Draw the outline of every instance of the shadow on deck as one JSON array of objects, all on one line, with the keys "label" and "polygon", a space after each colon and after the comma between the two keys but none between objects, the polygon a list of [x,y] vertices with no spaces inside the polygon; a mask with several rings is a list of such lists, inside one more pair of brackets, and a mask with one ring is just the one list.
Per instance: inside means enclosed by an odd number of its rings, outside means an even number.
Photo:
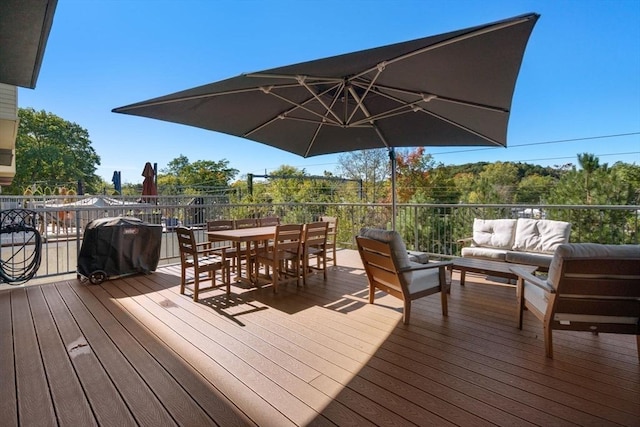
[{"label": "shadow on deck", "polygon": [[515,327],[515,289],[509,286],[489,286],[483,277],[468,275],[466,287],[460,287],[454,272],[448,318],[442,318],[438,295],[414,301],[411,326],[401,325],[401,301],[381,294],[374,305],[367,304],[367,282],[356,251],[344,250],[338,253],[339,266],[331,269],[327,283],[315,274],[306,288],[288,284],[275,296],[269,287],[258,289],[233,286],[230,299],[220,291],[203,292],[197,304],[187,295],[179,295],[179,266],[164,266],[149,276],[131,276],[92,286],[72,280],[0,291],[0,411],[3,415],[2,425],[140,425],[149,426],[172,425],[202,426],[373,425],[640,425],[640,368],[636,354],[635,337],[554,331],[554,360],[545,358],[541,324],[526,312],[523,331]]}]

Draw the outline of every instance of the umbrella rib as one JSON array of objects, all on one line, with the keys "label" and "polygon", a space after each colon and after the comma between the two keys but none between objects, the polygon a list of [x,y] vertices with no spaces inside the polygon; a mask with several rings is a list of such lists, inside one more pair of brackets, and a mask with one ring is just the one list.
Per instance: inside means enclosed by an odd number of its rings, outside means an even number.
[{"label": "umbrella rib", "polygon": [[[288,116],[291,112],[297,109],[301,109],[315,116],[317,116],[322,120],[316,121],[306,119],[306,121],[320,124],[329,122],[329,123],[340,127],[341,123],[331,120],[331,119],[303,106],[311,101],[315,98],[309,98],[302,103],[298,103],[274,92],[270,89],[265,88],[264,90],[265,94],[271,95],[292,105],[292,108],[276,116],[244,134],[243,137],[247,137],[263,128],[280,119],[292,119],[292,117]],[[322,93],[330,92],[331,88]]]},{"label": "umbrella rib", "polygon": [[[494,112],[505,113],[510,112],[507,109],[490,105],[468,101],[463,100],[430,93],[423,93],[392,87],[391,86],[375,85],[373,91],[378,94],[394,101],[406,103],[406,102],[384,92],[384,90],[415,96],[416,98],[416,102],[426,101],[427,102],[436,99],[442,101],[486,110]],[[365,84],[358,82],[353,82],[353,84],[359,87],[365,88]]]},{"label": "umbrella rib", "polygon": [[[143,102],[144,107],[148,107],[169,104],[179,102],[195,100],[220,96],[250,92],[256,92],[262,89],[258,87],[252,87],[250,88],[240,89],[211,93],[188,96],[184,96],[170,99]],[[118,112],[124,112],[128,110],[140,108],[138,104],[132,104],[126,106],[117,108]],[[272,86],[273,87],[281,88],[292,87],[296,87],[299,85],[291,84],[286,85]]]},{"label": "umbrella rib", "polygon": [[[369,121],[373,127],[376,133],[384,145],[388,148],[391,148],[388,142],[378,127],[375,123],[375,120],[370,118],[371,116],[370,112],[367,110],[366,106],[362,104],[361,100],[354,91],[351,91],[351,94],[354,98],[367,118],[370,119],[366,121]],[[355,126],[348,126],[351,127],[357,127]]]},{"label": "umbrella rib", "polygon": [[[298,81],[298,75],[286,74],[281,74],[259,73],[250,73],[245,75],[246,77],[259,78],[269,78],[280,79],[293,80]],[[304,77],[308,80],[313,80],[313,84],[332,84],[341,83],[345,80],[341,78],[320,77],[307,75],[305,73]],[[297,84],[293,85],[297,87]]]},{"label": "umbrella rib", "polygon": [[[332,109],[333,104],[335,104],[335,100],[337,95],[334,97],[334,101],[331,107],[325,104],[325,102],[306,84],[305,80],[305,76],[299,76],[298,79],[299,84],[303,87],[326,109],[327,113],[332,115],[336,121],[340,121],[339,117]],[[336,94],[340,93],[340,86],[344,84],[344,82],[339,83],[341,84],[336,85]],[[324,117],[326,118],[326,114]]]},{"label": "umbrella rib", "polygon": [[517,20],[505,22],[498,24],[494,24],[488,27],[481,28],[474,31],[451,38],[407,53],[391,59],[386,60],[355,75],[354,78],[360,77],[370,73],[370,72],[380,68],[411,57],[455,43],[469,39],[478,36],[486,34],[523,23],[528,21],[536,15],[531,15]]},{"label": "umbrella rib", "polygon": [[370,115],[365,118],[350,124],[349,127],[361,127],[365,123],[369,122],[372,123],[378,120],[384,119],[399,115],[416,111],[416,109],[419,111],[424,111],[423,108],[415,106],[407,105],[403,105],[376,115]]},{"label": "umbrella rib", "polygon": [[359,100],[352,87],[349,87],[349,91],[352,95],[357,101],[357,105],[356,106],[347,120],[346,123],[350,123],[356,113],[359,109],[363,111],[366,114],[363,103],[368,94],[373,86],[380,75],[383,69],[378,68],[378,71],[375,76],[371,79],[365,90],[363,95]]},{"label": "umbrella rib", "polygon": [[[367,116],[367,118],[350,124],[350,127],[360,126],[367,122],[373,123],[378,120],[387,118],[407,113],[418,112],[423,112],[452,125],[486,140],[494,145],[503,146],[500,142],[478,132],[470,128],[433,112],[425,109],[417,105],[404,104],[398,107],[376,115],[372,117],[366,110],[363,110]],[[378,128],[374,123],[374,127],[379,134]],[[381,137],[386,146],[386,141]]]},{"label": "umbrella rib", "polygon": [[503,146],[505,145],[496,140],[480,133],[474,130],[454,121],[444,117],[431,111],[423,109],[424,108],[419,108],[419,111],[430,115],[461,129],[477,136],[497,146]]}]

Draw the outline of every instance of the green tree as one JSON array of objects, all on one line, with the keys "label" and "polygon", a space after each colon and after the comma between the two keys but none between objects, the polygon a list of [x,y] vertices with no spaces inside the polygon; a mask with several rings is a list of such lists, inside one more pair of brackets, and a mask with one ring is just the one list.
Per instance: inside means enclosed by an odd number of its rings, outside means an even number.
[{"label": "green tree", "polygon": [[[549,204],[584,205],[627,205],[635,203],[636,199],[638,181],[633,181],[634,177],[640,176],[640,172],[638,166],[619,163],[610,168],[605,164],[601,166],[597,158],[588,156],[579,161],[583,167],[579,170],[575,168],[565,173],[552,190],[549,197]],[[585,210],[550,212],[554,219],[562,219],[572,223],[572,234],[580,236],[581,241],[590,242],[605,242],[610,241],[631,242],[631,236],[622,234],[615,235],[625,229],[625,224],[631,221],[635,221],[635,215],[625,211],[583,209]]]},{"label": "green tree", "polygon": [[[591,178],[596,171],[601,168],[599,160],[594,154],[588,153],[583,153],[577,155],[578,163],[582,169],[585,183],[584,187],[586,194],[586,204],[592,204],[591,187]],[[608,164],[604,164],[602,168],[606,169]]]},{"label": "green tree", "polygon": [[23,194],[27,188],[37,185],[54,187],[63,186],[74,188],[79,180],[83,182],[85,193],[99,193],[102,189],[102,180],[95,172],[97,167],[100,163],[100,158],[91,145],[88,131],[77,124],[65,120],[51,113],[44,111],[36,111],[32,108],[20,108],[18,113],[20,121],[16,141],[16,174],[11,185],[2,191],[8,194]]},{"label": "green tree", "polygon": [[470,172],[458,172],[453,178],[454,183],[457,191],[459,195],[459,199],[460,203],[476,203],[474,189],[476,182],[477,177],[474,173]]},{"label": "green tree", "polygon": [[482,203],[513,203],[515,192],[519,179],[517,166],[512,163],[506,162],[495,162],[485,166],[483,170],[479,175],[481,185]]},{"label": "green tree", "polygon": [[549,193],[550,193],[555,181],[551,176],[544,176],[536,174],[532,174],[525,177],[518,183],[515,197],[517,203],[534,204],[543,203],[548,197]]},{"label": "green tree", "polygon": [[411,202],[427,202],[431,194],[431,171],[435,165],[431,155],[425,153],[424,147],[418,147],[411,150],[401,150],[397,152],[397,183],[396,188],[398,202],[402,203]]},{"label": "green tree", "polygon": [[180,155],[168,163],[167,168],[161,170],[161,172],[158,176],[158,182],[159,192],[163,194],[190,194],[194,195],[209,194],[218,194],[220,191],[228,188],[231,182],[238,173],[238,170],[229,167],[229,162],[225,159],[219,161],[203,160],[192,162],[184,155]]},{"label": "green tree", "polygon": [[277,169],[270,173],[268,194],[269,198],[268,202],[279,203],[294,203],[308,201],[304,196],[310,196],[310,182],[303,179],[305,176],[305,171],[288,165],[282,165]]},{"label": "green tree", "polygon": [[389,159],[387,150],[383,149],[373,149],[369,150],[363,150],[345,153],[340,155],[338,159],[338,173],[346,179],[362,180],[363,184],[363,201],[373,203],[388,199],[387,182],[390,176]]},{"label": "green tree", "polygon": [[444,203],[448,204],[457,203],[460,201],[461,194],[456,185],[455,181],[455,177],[451,175],[450,171],[445,168],[437,167],[431,171],[431,189],[430,196],[427,201],[435,203]]}]

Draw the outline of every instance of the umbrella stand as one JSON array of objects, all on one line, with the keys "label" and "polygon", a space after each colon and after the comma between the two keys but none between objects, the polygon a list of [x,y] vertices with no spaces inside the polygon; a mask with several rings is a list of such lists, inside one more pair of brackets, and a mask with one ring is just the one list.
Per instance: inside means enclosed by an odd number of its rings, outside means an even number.
[{"label": "umbrella stand", "polygon": [[391,182],[392,204],[392,230],[396,231],[396,212],[397,208],[396,185],[396,162],[397,164],[395,150],[392,146],[389,150],[389,155],[391,166]]}]

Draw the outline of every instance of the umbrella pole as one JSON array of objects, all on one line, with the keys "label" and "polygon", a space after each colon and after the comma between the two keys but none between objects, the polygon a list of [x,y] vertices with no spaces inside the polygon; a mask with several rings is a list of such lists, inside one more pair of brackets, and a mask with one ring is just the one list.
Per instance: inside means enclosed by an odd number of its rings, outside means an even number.
[{"label": "umbrella pole", "polygon": [[389,149],[389,156],[391,164],[391,187],[392,209],[392,230],[396,231],[396,202],[397,204],[396,195],[396,158],[394,146]]}]

